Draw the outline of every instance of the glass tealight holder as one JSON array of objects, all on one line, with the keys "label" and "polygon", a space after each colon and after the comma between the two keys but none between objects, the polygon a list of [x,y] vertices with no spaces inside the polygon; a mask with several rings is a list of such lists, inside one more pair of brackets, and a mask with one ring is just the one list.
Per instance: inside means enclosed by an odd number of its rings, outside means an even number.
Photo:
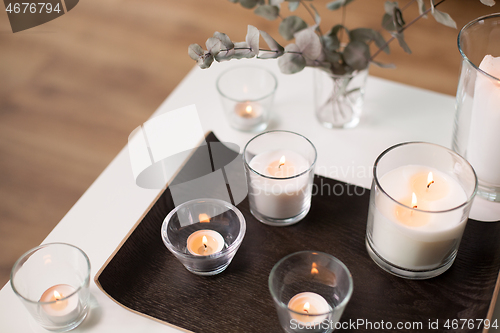
[{"label": "glass tealight holder", "polygon": [[369,255],[381,268],[397,276],[410,279],[425,279],[434,277],[446,271],[454,262],[477,189],[477,180],[474,170],[466,160],[453,151],[439,145],[422,142],[410,142],[396,145],[384,151],[377,159],[374,166],[366,235],[366,244]]},{"label": "glass tealight holder", "polygon": [[298,222],[304,218],[310,210],[312,189],[317,152],[315,147],[310,140],[303,136],[293,132],[280,130],[262,133],[249,140],[244,149],[243,156],[248,185],[248,194],[250,210],[254,217],[263,223],[275,226],[287,226]]},{"label": "glass tealight holder", "polygon": [[500,129],[500,114],[499,110],[500,100],[500,13],[479,17],[462,28],[458,37],[458,46],[462,59],[462,63],[456,97],[456,113],[452,148],[471,163],[477,174],[479,187],[478,195],[488,200],[495,201],[500,201]]},{"label": "glass tealight holder", "polygon": [[161,230],[162,239],[165,245],[187,270],[195,274],[208,276],[220,273],[227,268],[240,246],[246,231],[246,223],[243,215],[235,206],[222,200],[214,199],[196,199],[184,203],[173,209],[164,220]]},{"label": "glass tealight holder", "polygon": [[224,72],[218,77],[216,85],[218,90],[226,117],[230,125],[237,130],[252,132],[262,131],[267,127],[270,120],[274,97],[277,86],[277,80],[274,74],[264,68],[251,66],[246,66],[232,68]]},{"label": "glass tealight holder", "polygon": [[275,304],[281,325],[285,332],[294,333],[306,332],[311,333],[318,333],[333,332],[349,301],[353,291],[353,280],[348,268],[339,260],[333,256],[322,252],[306,251],[300,251],[289,255],[280,260],[272,269],[269,278],[269,289]]},{"label": "glass tealight holder", "polygon": [[58,332],[68,331],[78,326],[87,316],[89,308],[89,290],[90,262],[86,254],[80,249],[72,245],[63,243],[50,243],[39,246],[28,251],[19,258],[12,269],[10,282],[13,290],[36,321],[45,329]]}]

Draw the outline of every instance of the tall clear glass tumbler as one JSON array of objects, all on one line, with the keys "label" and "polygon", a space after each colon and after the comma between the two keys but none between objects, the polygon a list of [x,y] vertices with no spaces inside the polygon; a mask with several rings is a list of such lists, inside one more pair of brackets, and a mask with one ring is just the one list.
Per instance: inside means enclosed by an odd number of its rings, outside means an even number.
[{"label": "tall clear glass tumbler", "polygon": [[492,201],[500,201],[500,45],[500,13],[479,17],[462,28],[458,37],[458,47],[462,57],[462,62],[459,82],[456,97],[456,113],[452,146],[453,150],[466,158],[472,165],[476,171],[479,183],[478,195]]},{"label": "tall clear glass tumbler", "polygon": [[311,251],[301,251],[289,255],[280,260],[271,271],[268,282],[270,292],[275,304],[280,323],[285,332],[292,333],[324,333],[331,332],[337,328],[340,319],[351,297],[353,290],[353,279],[347,267],[338,259],[326,253]]},{"label": "tall clear glass tumbler", "polygon": [[287,226],[298,222],[304,218],[310,210],[312,189],[317,152],[311,141],[299,134],[293,132],[280,130],[266,132],[256,136],[247,143],[244,149],[243,156],[248,186],[248,194],[250,210],[254,217],[263,223],[275,226]]},{"label": "tall clear glass tumbler", "polygon": [[22,255],[15,264],[11,273],[11,287],[38,324],[47,330],[61,332],[70,330],[78,326],[86,318],[89,308],[89,291],[90,263],[86,254],[80,249],[72,245],[63,243],[49,243],[34,248]]},{"label": "tall clear glass tumbler", "polygon": [[374,166],[366,235],[366,244],[369,255],[381,268],[395,275],[410,279],[425,279],[434,277],[446,271],[454,262],[477,189],[477,180],[474,170],[466,160],[451,150],[438,145],[422,142],[410,142],[396,145],[383,152],[377,159]]}]

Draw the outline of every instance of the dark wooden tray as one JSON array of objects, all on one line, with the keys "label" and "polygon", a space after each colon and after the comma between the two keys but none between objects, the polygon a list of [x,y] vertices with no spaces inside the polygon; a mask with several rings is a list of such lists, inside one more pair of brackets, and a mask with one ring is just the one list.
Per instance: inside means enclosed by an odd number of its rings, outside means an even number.
[{"label": "dark wooden tray", "polygon": [[[188,272],[162,243],[160,232],[163,219],[174,206],[169,188],[160,195],[95,277],[95,282],[109,297],[130,310],[185,330],[210,333],[229,332],[281,332],[273,301],[268,290],[268,276],[273,265],[284,256],[297,251],[312,250],[330,253],[345,263],[352,273],[354,284],[354,292],[341,320],[349,323],[360,319],[374,323],[422,322],[424,331],[428,331],[428,323],[439,320],[439,329],[432,332],[443,332],[446,320],[461,319],[486,319],[500,267],[500,224],[469,220],[455,263],[447,272],[433,279],[421,281],[405,280],[384,272],[369,258],[365,246],[365,234],[370,191],[357,188],[358,193],[364,191],[362,196],[347,195],[347,184],[317,175],[314,180],[317,186],[324,189],[323,195],[313,196],[311,210],[304,220],[290,227],[271,227],[258,222],[250,213],[247,199],[238,205],[247,221],[246,236],[232,263],[223,273],[212,277],[201,277]],[[188,170],[193,163],[200,163],[196,151],[182,170]],[[344,187],[344,194],[340,196],[326,190],[336,187],[336,194]],[[479,333],[482,329],[476,323],[476,328],[463,331]],[[218,142],[214,134],[209,134],[206,141]],[[355,331],[373,331],[368,326]],[[186,177],[181,171],[178,177]],[[350,332],[355,330],[347,329],[341,332]],[[352,193],[355,186],[349,185]]]}]

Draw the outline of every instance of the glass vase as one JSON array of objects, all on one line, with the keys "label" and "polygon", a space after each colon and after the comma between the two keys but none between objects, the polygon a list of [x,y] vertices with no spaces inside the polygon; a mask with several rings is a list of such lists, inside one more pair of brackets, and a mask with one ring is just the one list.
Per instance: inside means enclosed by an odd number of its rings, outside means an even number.
[{"label": "glass vase", "polygon": [[362,111],[366,81],[368,74],[368,67],[367,69],[356,71],[350,74],[342,75],[335,75],[320,69],[314,70],[314,98],[316,115],[320,123],[327,128],[352,128],[358,125]]},{"label": "glass vase", "polygon": [[492,201],[500,201],[500,130],[500,114],[499,110],[500,100],[500,51],[500,14],[493,14],[478,18],[463,27],[458,36],[458,47],[462,57],[462,63],[459,82],[456,97],[456,111],[452,147],[454,151],[463,156],[471,163],[477,174],[479,187],[477,195]]}]

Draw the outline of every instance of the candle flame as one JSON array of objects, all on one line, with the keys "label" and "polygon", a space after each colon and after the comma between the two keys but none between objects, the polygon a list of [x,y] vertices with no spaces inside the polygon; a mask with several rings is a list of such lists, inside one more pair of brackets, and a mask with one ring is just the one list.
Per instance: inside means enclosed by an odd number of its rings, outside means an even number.
[{"label": "candle flame", "polygon": [[412,208],[417,208],[417,198],[415,193],[413,191],[412,196],[412,204],[411,202]]},{"label": "candle flame", "polygon": [[285,164],[285,156],[282,156],[280,159],[279,164],[278,168],[279,166],[279,168],[283,165]]},{"label": "candle flame", "polygon": [[205,248],[207,247],[207,245],[208,241],[206,236],[204,235],[202,238],[202,243]]},{"label": "candle flame", "polygon": [[62,295],[58,292],[55,290],[54,291],[54,297],[56,301],[60,300],[62,297]]},{"label": "candle flame", "polygon": [[210,222],[210,218],[208,214],[202,213],[203,214],[199,214],[199,222],[202,223],[208,223]]},{"label": "candle flame", "polygon": [[247,105],[245,109],[246,113],[248,114],[252,113],[252,107],[249,105]]},{"label": "candle flame", "polygon": [[309,313],[310,305],[309,301],[308,303],[307,301],[304,305],[303,310],[304,312]]},{"label": "candle flame", "polygon": [[432,183],[433,184],[434,183],[433,176],[432,172],[429,172],[427,180],[428,185],[427,186],[428,189]]},{"label": "candle flame", "polygon": [[311,275],[318,274],[319,272],[317,268],[317,265],[314,261],[312,264],[311,274],[313,274]]}]

